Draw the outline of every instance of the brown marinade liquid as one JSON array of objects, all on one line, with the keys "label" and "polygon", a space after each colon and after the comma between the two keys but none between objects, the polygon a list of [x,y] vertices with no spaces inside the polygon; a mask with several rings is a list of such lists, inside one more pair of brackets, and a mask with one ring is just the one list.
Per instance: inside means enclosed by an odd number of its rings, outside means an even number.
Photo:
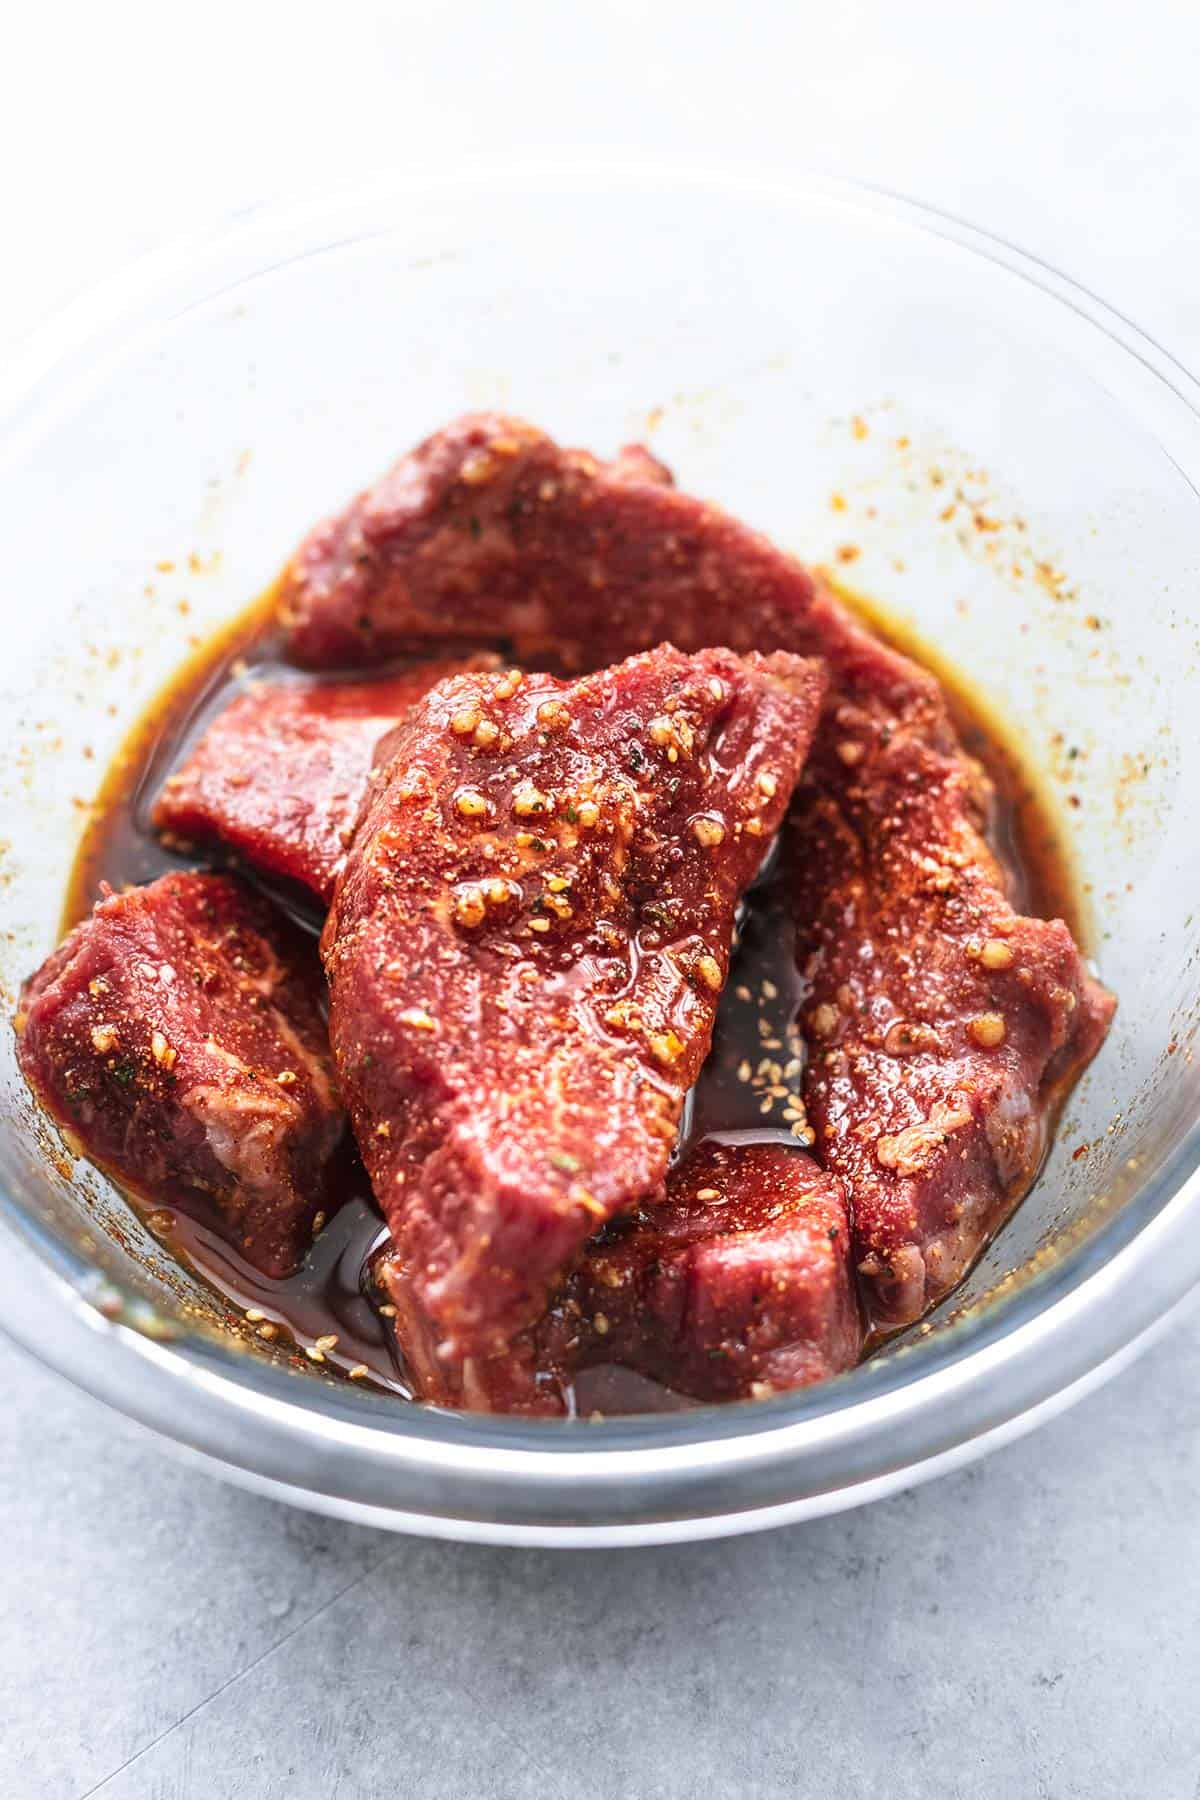
[{"label": "brown marinade liquid", "polygon": [[[251,674],[260,680],[312,681],[282,661],[269,594],[197,651],[134,726],[105,776],[71,870],[62,925],[64,932],[89,913],[103,881],[117,889],[151,880],[170,870],[197,866],[197,856],[167,848],[150,828],[150,811],[165,779]],[[337,1338],[322,1354],[326,1372],[366,1368],[366,1382],[406,1397],[410,1394],[391,1347],[391,1334],[363,1292],[367,1262],[386,1234],[358,1157],[349,1149],[339,1186],[346,1197],[317,1238],[302,1270],[285,1281],[271,1281],[252,1268],[198,1215],[129,1198],[166,1246],[266,1335],[310,1347],[321,1338]],[[804,1053],[794,1022],[802,996],[793,954],[794,933],[772,855],[742,908],[728,985],[722,997],[710,1055],[688,1102],[679,1144],[703,1137],[808,1143],[800,1096]],[[895,633],[873,608],[860,606],[876,631],[939,675],[966,748],[983,763],[996,788],[994,846],[1014,877],[1013,903],[1032,914],[1063,917],[1079,937],[1078,909],[1060,838],[1039,789],[983,702],[917,643]],[[626,1370],[593,1369],[578,1377],[572,1408],[580,1414],[676,1409],[696,1404]],[[313,934],[314,944],[324,915],[305,891],[259,878],[252,869],[231,863]],[[202,861],[213,866],[221,855],[206,848]]]}]

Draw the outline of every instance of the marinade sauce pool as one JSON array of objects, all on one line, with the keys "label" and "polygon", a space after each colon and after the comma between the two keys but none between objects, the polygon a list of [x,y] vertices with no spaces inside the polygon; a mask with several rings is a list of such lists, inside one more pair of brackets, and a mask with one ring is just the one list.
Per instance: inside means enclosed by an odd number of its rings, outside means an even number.
[{"label": "marinade sauce pool", "polygon": [[[283,660],[270,594],[207,642],[187,661],[130,732],[105,776],[72,868],[62,924],[64,932],[89,913],[103,881],[118,890],[175,869],[222,865],[219,851],[196,852],[164,843],[150,826],[151,809],[165,781],[213,719],[251,679],[311,686],[324,679],[303,675]],[[289,1280],[271,1281],[249,1266],[200,1215],[175,1206],[130,1201],[170,1252],[209,1284],[266,1340],[294,1344],[322,1366],[408,1397],[409,1391],[391,1346],[391,1333],[363,1291],[370,1257],[387,1236],[362,1166],[349,1143],[337,1183],[342,1201],[318,1235],[303,1268]],[[800,1097],[804,1052],[795,1020],[802,997],[787,899],[770,858],[741,910],[736,948],[718,1012],[712,1050],[687,1104],[679,1148],[701,1137],[782,1141],[806,1147],[811,1141]],[[988,707],[959,677],[857,596],[839,590],[876,632],[939,676],[966,748],[984,765],[996,788],[993,845],[1014,877],[1014,903],[1024,912],[1065,919],[1079,937],[1078,907],[1060,837],[1040,789]],[[577,1411],[642,1411],[694,1404],[629,1371],[590,1370],[577,1377],[573,1399]],[[223,865],[235,868],[313,935],[314,950],[324,913],[306,889],[260,878],[253,869],[230,858]],[[421,662],[439,653],[435,646],[412,658]]]}]

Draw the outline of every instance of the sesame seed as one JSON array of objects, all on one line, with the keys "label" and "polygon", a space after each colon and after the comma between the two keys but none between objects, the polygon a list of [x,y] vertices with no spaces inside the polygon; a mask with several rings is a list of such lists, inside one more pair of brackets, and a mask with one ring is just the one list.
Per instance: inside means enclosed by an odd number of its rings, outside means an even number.
[{"label": "sesame seed", "polygon": [[720,1196],[719,1190],[709,1187],[697,1191],[696,1196],[698,1200],[705,1201],[718,1199]]},{"label": "sesame seed", "polygon": [[748,1060],[743,1060],[739,1065],[737,1071],[737,1079],[743,1083],[750,1081],[752,1074],[751,1066]]},{"label": "sesame seed", "polygon": [[984,943],[979,953],[979,959],[985,968],[992,970],[1002,970],[1011,967],[1015,959],[1015,953],[1009,944],[997,938],[991,938]]},{"label": "sesame seed", "polygon": [[512,804],[514,813],[521,817],[545,814],[551,811],[551,802],[548,796],[537,789],[529,780],[520,783],[514,790]]},{"label": "sesame seed", "polygon": [[256,1335],[263,1340],[271,1340],[277,1335],[278,1327],[273,1323],[268,1321],[258,1325],[256,1331]]},{"label": "sesame seed", "polygon": [[91,1031],[91,1039],[93,1046],[98,1053],[104,1054],[112,1050],[117,1042],[117,1027],[111,1023],[105,1023],[98,1026],[93,1027]]},{"label": "sesame seed", "polygon": [[586,800],[579,804],[577,808],[578,822],[580,826],[586,829],[594,828],[599,821],[600,815],[600,808],[594,801]]},{"label": "sesame seed", "polygon": [[837,754],[846,766],[856,766],[862,759],[865,753],[864,746],[852,740],[845,740],[837,746]]},{"label": "sesame seed", "polygon": [[409,1007],[399,1015],[401,1023],[413,1029],[428,1031],[435,1031],[437,1027],[436,1020],[424,1009],[417,1007]]},{"label": "sesame seed", "polygon": [[408,800],[426,795],[429,791],[429,775],[423,767],[418,766],[410,769],[400,779],[393,790],[399,799]]},{"label": "sesame seed", "polygon": [[725,698],[725,689],[723,684],[718,678],[712,678],[709,683],[709,691],[712,698],[716,703],[720,704]]},{"label": "sesame seed", "polygon": [[389,1319],[397,1317],[397,1309],[395,1305],[390,1303],[386,1303],[380,1305],[377,1309],[380,1315]]},{"label": "sesame seed", "polygon": [[350,1368],[347,1372],[349,1378],[353,1380],[359,1380],[364,1378],[370,1373],[367,1364],[359,1363]]},{"label": "sesame seed", "polygon": [[331,1350],[336,1347],[338,1340],[337,1334],[324,1334],[315,1339],[315,1348],[321,1351],[326,1351]]},{"label": "sesame seed", "polygon": [[718,992],[722,984],[722,973],[721,966],[717,959],[708,953],[697,958],[693,966],[694,972],[704,985],[714,992]]},{"label": "sesame seed", "polygon": [[481,721],[482,716],[479,706],[473,702],[464,706],[454,713],[450,722],[452,732],[460,736],[470,736],[475,732]]},{"label": "sesame seed", "polygon": [[297,1075],[295,1071],[290,1069],[285,1069],[278,1072],[275,1079],[278,1085],[285,1086],[292,1086],[297,1080]]},{"label": "sesame seed", "polygon": [[968,1029],[975,1042],[983,1048],[994,1048],[1004,1041],[1006,1031],[1004,1019],[998,1013],[987,1013],[976,1016],[969,1022]]},{"label": "sesame seed", "polygon": [[711,817],[702,816],[692,820],[692,831],[697,841],[705,848],[715,847],[722,843],[726,835],[724,823]]},{"label": "sesame seed", "polygon": [[761,793],[768,798],[772,798],[777,793],[777,778],[769,772],[763,771],[757,776],[757,785]]},{"label": "sesame seed", "polygon": [[609,1330],[609,1322],[606,1316],[602,1312],[598,1312],[594,1315],[592,1323],[594,1328],[599,1335],[606,1335]]},{"label": "sesame seed", "polygon": [[264,1313],[260,1308],[252,1307],[245,1310],[245,1317],[248,1322],[255,1323],[261,1322],[265,1317]]},{"label": "sesame seed", "polygon": [[457,794],[455,800],[456,809],[461,816],[472,818],[484,816],[488,809],[486,798],[476,790],[464,789]]},{"label": "sesame seed", "polygon": [[761,984],[761,992],[764,998],[771,1000],[777,999],[779,990],[776,985],[768,979],[764,979]]},{"label": "sesame seed", "polygon": [[312,1346],[304,1346],[304,1353],[308,1359],[315,1363],[323,1363],[325,1359],[322,1351],[314,1345]]},{"label": "sesame seed", "polygon": [[654,1058],[663,1065],[670,1065],[676,1061],[684,1049],[684,1044],[673,1031],[669,1030],[664,1033],[650,1034],[648,1041],[649,1047]]},{"label": "sesame seed", "polygon": [[476,927],[481,923],[486,915],[486,905],[484,897],[477,885],[461,888],[456,895],[453,908],[453,915],[456,923],[468,929]]},{"label": "sesame seed", "polygon": [[814,1008],[810,1016],[810,1027],[814,1035],[820,1038],[826,1038],[832,1035],[838,1026],[839,1016],[836,1008],[826,1002]]}]

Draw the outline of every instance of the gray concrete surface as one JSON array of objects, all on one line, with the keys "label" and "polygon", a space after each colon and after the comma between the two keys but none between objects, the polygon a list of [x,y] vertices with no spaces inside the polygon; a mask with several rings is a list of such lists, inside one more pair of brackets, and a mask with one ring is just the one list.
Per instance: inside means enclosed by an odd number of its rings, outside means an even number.
[{"label": "gray concrete surface", "polygon": [[1200,1783],[1200,1308],[1186,1324],[1109,1388],[1029,1439],[958,1475],[856,1513],[741,1541],[615,1553],[509,1551],[426,1543],[324,1521],[236,1491],[174,1463],[153,1443],[12,1351],[5,1351],[0,1479],[3,1610],[0,1620],[0,1795],[15,1800],[457,1800],[676,1800],[800,1796],[831,1800],[1043,1800],[1198,1800]]}]

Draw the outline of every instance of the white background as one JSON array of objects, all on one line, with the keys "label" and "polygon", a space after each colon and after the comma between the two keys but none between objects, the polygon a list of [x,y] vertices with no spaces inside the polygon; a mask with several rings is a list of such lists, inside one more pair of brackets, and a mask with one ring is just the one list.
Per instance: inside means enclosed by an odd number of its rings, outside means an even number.
[{"label": "white background", "polygon": [[455,0],[454,5],[346,0],[209,0],[186,8],[166,0],[51,5],[8,7],[0,53],[0,144],[8,272],[0,284],[0,338],[23,330],[76,289],[142,251],[261,200],[378,166],[599,148],[815,167],[880,183],[944,207],[1018,242],[1081,280],[1184,356],[1200,348],[1200,7],[1192,0],[691,0]]},{"label": "white background", "polygon": [[[1197,1800],[1200,1795],[1200,1406],[1195,1379],[1200,1323],[1190,1325],[1075,1413],[973,1470],[860,1513],[742,1543],[582,1557],[427,1546],[303,1517],[182,1470],[118,1421],[9,1352],[0,1404],[0,1792],[17,1800],[371,1800],[384,1793],[427,1800],[588,1794],[590,1800],[806,1795],[829,1799]],[[72,294],[136,255],[264,200],[382,165],[601,150],[820,168],[906,191],[1012,239],[1094,288],[1193,367],[1200,365],[1200,0],[822,0],[822,5],[659,0],[462,0],[452,5],[115,0],[68,6],[24,3],[0,31],[0,162],[5,254],[0,272],[0,352]]]}]

